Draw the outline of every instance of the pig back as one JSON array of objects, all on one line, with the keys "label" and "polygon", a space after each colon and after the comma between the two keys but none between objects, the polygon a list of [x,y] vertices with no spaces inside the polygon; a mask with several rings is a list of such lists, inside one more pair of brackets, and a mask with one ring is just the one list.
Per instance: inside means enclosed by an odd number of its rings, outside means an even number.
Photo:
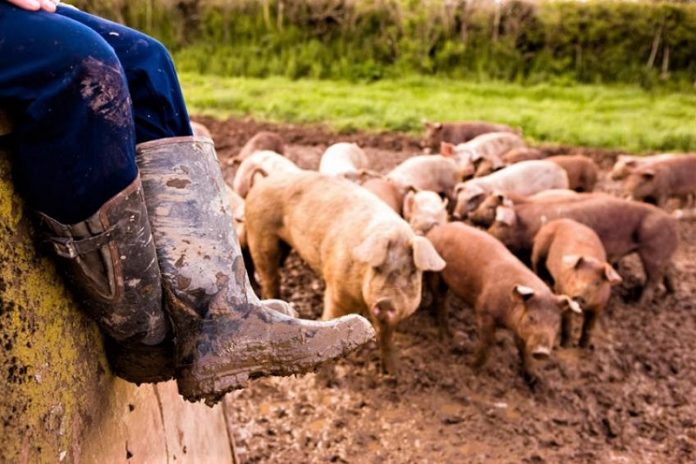
[{"label": "pig back", "polygon": [[562,218],[572,219],[592,229],[600,238],[608,256],[612,258],[619,258],[637,249],[640,244],[641,236],[645,236],[644,226],[655,228],[663,227],[667,235],[676,225],[674,220],[661,210],[651,205],[613,198],[605,195],[600,195],[574,201],[564,201],[539,204],[530,203],[517,205],[515,209],[520,221],[526,225],[526,242],[530,248],[534,236],[544,223],[552,220]]},{"label": "pig back", "polygon": [[361,184],[362,187],[377,196],[382,201],[398,214],[401,215],[402,211],[404,195],[400,192],[398,187],[390,180],[384,178],[376,177],[368,180]]},{"label": "pig back", "polygon": [[[392,209],[360,186],[342,178],[325,176],[315,172],[307,172],[287,177],[283,182],[286,186],[282,218],[283,225],[281,233],[282,238],[292,246],[315,271],[323,275],[325,266],[330,262],[341,261],[346,266],[350,267],[351,251],[362,242],[369,225],[378,217],[388,221],[395,221],[408,229],[408,226]],[[354,274],[354,267],[343,270]]]},{"label": "pig back", "polygon": [[569,185],[567,174],[564,169],[552,162],[541,160],[529,160],[520,162],[470,182],[479,182],[485,185],[489,191],[495,190],[523,195],[531,195],[549,189],[567,189]]},{"label": "pig back", "polygon": [[423,156],[417,156],[407,159],[387,174],[387,178],[395,182],[403,188],[409,187],[413,187],[419,190],[428,190],[440,193],[449,193],[454,187],[458,181],[458,167],[455,161],[449,158],[439,155],[425,155]]},{"label": "pig back", "polygon": [[481,298],[490,301],[497,288],[506,293],[501,298],[508,298],[514,285],[525,285],[537,289],[545,288],[543,283],[516,258],[509,251],[500,241],[483,231],[461,223],[455,222],[434,227],[426,236],[447,264],[441,275],[451,290],[468,304],[474,306],[482,304]]},{"label": "pig back", "polygon": [[[692,154],[687,154],[653,162],[649,167],[644,167],[641,169],[653,169],[660,178],[660,186],[664,194],[687,194],[696,192],[696,155]],[[635,172],[641,172],[640,169]]]}]

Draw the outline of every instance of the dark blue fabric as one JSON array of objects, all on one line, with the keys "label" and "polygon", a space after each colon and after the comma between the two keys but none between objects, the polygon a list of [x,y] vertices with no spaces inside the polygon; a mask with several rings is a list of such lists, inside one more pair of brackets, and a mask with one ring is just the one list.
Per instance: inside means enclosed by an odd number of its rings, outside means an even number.
[{"label": "dark blue fabric", "polygon": [[189,120],[174,67],[167,50],[157,41],[137,31],[65,6],[59,6],[57,13],[31,12],[0,2],[0,107],[9,108],[16,122],[12,138],[14,176],[18,188],[30,205],[63,223],[74,223],[86,219],[110,198],[127,186],[136,177],[135,144],[160,138],[191,135]]}]

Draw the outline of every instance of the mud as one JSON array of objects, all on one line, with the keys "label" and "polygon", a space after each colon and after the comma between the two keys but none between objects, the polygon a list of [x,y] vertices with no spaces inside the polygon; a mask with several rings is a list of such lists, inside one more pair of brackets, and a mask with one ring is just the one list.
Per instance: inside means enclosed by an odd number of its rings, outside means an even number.
[{"label": "mud", "polygon": [[[434,462],[500,463],[679,463],[696,462],[696,302],[692,296],[696,288],[696,239],[696,222],[683,221],[680,225],[681,244],[676,257],[676,294],[657,293],[654,303],[644,309],[636,306],[637,287],[643,278],[640,263],[633,256],[622,261],[620,272],[625,282],[614,289],[611,302],[595,332],[592,349],[558,348],[540,371],[544,381],[534,392],[521,379],[514,343],[509,335],[501,331],[486,367],[476,374],[467,364],[476,342],[473,311],[456,300],[449,316],[454,338],[447,342],[439,341],[434,314],[421,310],[402,323],[394,338],[400,355],[398,376],[379,374],[377,345],[367,346],[328,369],[299,378],[255,380],[249,388],[228,395],[226,407],[234,423],[234,436],[241,463],[292,462],[408,463]],[[364,148],[375,170],[383,172],[418,151],[417,139],[399,134],[361,134],[337,135],[322,127],[277,126],[246,120],[216,121],[198,118],[212,130],[228,183],[234,168],[225,164],[257,130],[276,130],[286,139],[288,157],[302,167],[317,169],[320,155],[329,144],[340,141],[356,142]],[[286,262],[282,277],[282,297],[291,301],[302,317],[317,318],[321,315],[323,284],[293,253]],[[548,155],[570,152],[592,156],[602,169],[598,190],[618,192],[618,184],[608,180],[608,170],[618,152],[562,147],[542,147]],[[580,321],[573,321],[577,339]]]}]

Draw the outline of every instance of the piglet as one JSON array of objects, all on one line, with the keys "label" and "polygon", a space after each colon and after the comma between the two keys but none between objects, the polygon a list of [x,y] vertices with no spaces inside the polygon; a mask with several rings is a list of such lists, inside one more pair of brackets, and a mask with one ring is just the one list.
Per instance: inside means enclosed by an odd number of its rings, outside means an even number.
[{"label": "piglet", "polygon": [[[491,346],[495,343],[495,332],[498,327],[512,331],[521,361],[523,377],[532,385],[536,380],[534,361],[548,358],[553,348],[560,324],[562,314],[567,311],[581,312],[579,306],[568,296],[554,294],[545,283],[504,247],[499,241],[482,231],[464,224],[455,222],[433,227],[427,236],[447,265],[441,273],[442,279],[452,293],[474,308],[479,339],[472,366],[479,368],[485,363]],[[441,321],[446,321],[448,299],[438,303]]]},{"label": "piglet", "polygon": [[[584,318],[579,345],[584,348],[589,345],[592,330],[607,304],[611,294],[611,287],[620,283],[622,279],[608,262],[604,247],[599,237],[591,228],[570,219],[556,219],[544,225],[535,236],[532,253],[532,267],[537,274],[551,283],[556,293],[570,296],[583,310]],[[569,346],[571,332],[571,319],[569,313],[565,313],[562,319],[561,334],[561,346]]]}]

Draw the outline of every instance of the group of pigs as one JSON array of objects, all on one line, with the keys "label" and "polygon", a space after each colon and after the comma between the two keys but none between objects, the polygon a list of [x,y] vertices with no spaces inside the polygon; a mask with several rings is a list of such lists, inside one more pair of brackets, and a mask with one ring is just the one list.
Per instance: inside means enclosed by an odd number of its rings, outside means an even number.
[{"label": "group of pigs", "polygon": [[696,188],[696,155],[658,155],[650,157],[619,157],[611,177],[624,180],[628,200],[593,191],[599,173],[596,164],[584,155],[543,157],[543,152],[526,146],[518,131],[505,126],[480,122],[428,124],[423,146],[425,154],[410,157],[385,175],[372,171],[364,151],[354,143],[335,143],[323,153],[318,171],[303,170],[283,155],[284,144],[278,135],[263,131],[252,138],[234,160],[238,167],[229,194],[237,230],[251,277],[257,280],[263,299],[279,298],[280,282],[279,269],[292,248],[325,282],[323,319],[334,318],[351,312],[367,316],[377,330],[383,370],[394,372],[395,362],[392,335],[400,321],[417,311],[423,291],[429,293],[442,336],[448,335],[449,297],[454,294],[474,309],[479,339],[472,365],[480,368],[484,363],[498,327],[512,331],[526,381],[536,382],[535,361],[549,357],[559,332],[562,347],[571,344],[573,311],[583,317],[579,346],[588,347],[594,327],[610,297],[612,287],[623,280],[613,267],[620,258],[635,252],[640,258],[646,278],[639,304],[649,303],[660,285],[673,292],[670,266],[679,241],[676,217],[646,201],[663,206],[670,197],[678,197],[691,206]]}]

